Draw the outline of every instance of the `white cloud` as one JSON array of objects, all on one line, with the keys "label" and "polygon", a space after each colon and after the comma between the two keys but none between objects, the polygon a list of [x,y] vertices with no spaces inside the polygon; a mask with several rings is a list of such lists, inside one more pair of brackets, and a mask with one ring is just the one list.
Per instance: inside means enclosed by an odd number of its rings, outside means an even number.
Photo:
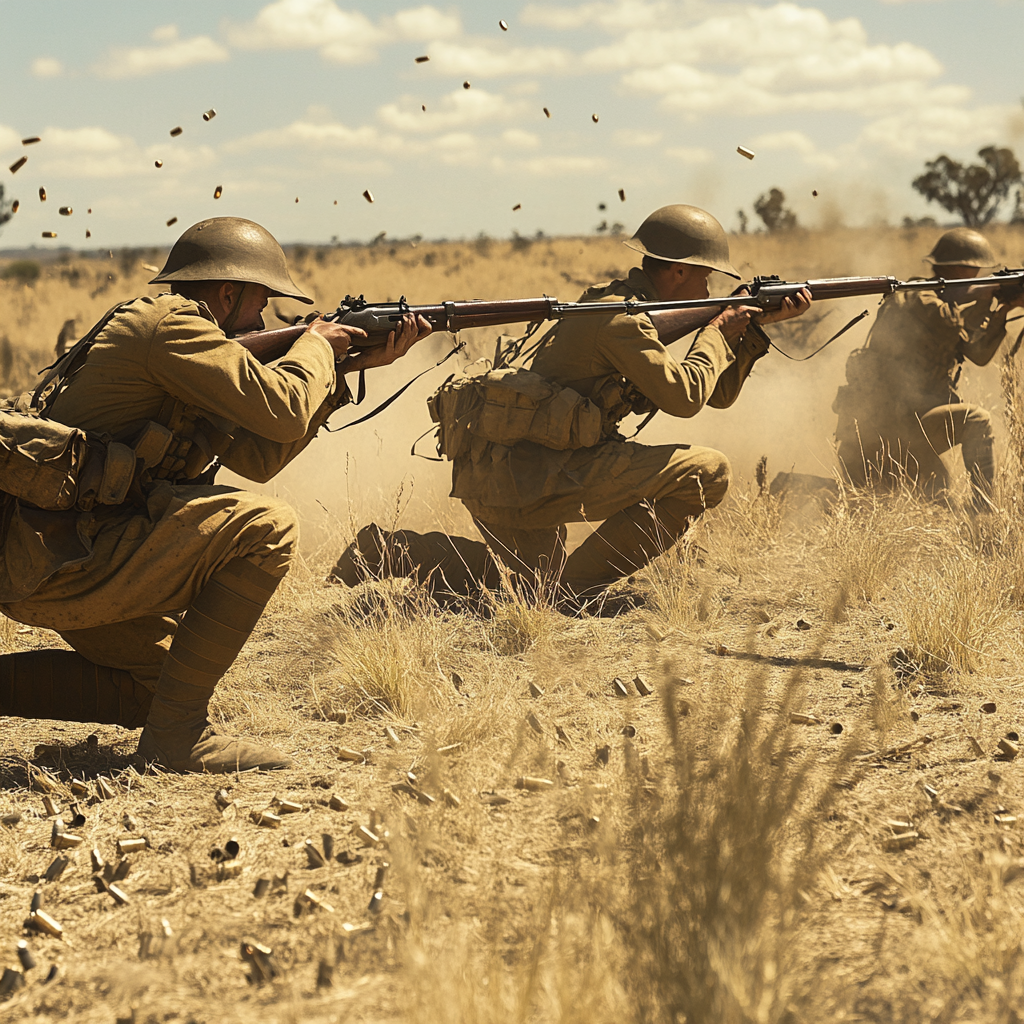
[{"label": "white cloud", "polygon": [[555,7],[545,4],[527,4],[522,13],[522,23],[560,30],[573,30],[593,25],[611,31],[618,31],[656,25],[668,13],[669,5],[665,3],[651,3],[646,0],[617,0],[617,2],[590,2],[574,7]]},{"label": "white cloud", "polygon": [[375,47],[386,37],[364,14],[357,11],[342,11],[333,0],[276,0],[260,10],[252,22],[242,25],[227,25],[226,29],[229,40],[233,45],[246,49],[317,49],[325,59],[341,63],[364,63],[376,57]]},{"label": "white cloud", "polygon": [[339,122],[321,120],[314,117],[308,117],[286,126],[267,130],[232,141],[223,147],[226,153],[246,153],[262,149],[287,148],[301,148],[314,151],[363,150],[384,153],[399,153],[404,147],[404,141],[398,136],[381,133],[376,127],[366,125],[353,128]]},{"label": "white cloud", "polygon": [[[117,135],[102,127],[92,126],[70,129],[50,126],[40,133],[45,141],[35,156],[39,175],[77,179],[88,178],[120,178],[132,176],[159,175],[166,179],[173,179],[178,173],[213,164],[217,161],[214,151],[208,146],[191,148],[175,144],[172,158],[168,158],[167,146],[143,149],[131,137]],[[0,152],[7,149],[8,131],[0,127]],[[159,158],[164,158],[165,168],[159,172],[152,163]]]},{"label": "white cloud", "polygon": [[671,147],[666,150],[666,154],[676,160],[688,165],[694,165],[708,163],[713,159],[713,155],[710,150],[703,147]]},{"label": "white cloud", "polygon": [[432,6],[427,5],[421,7],[403,10],[382,21],[382,30],[389,35],[395,33],[404,39],[415,40],[431,40],[455,37],[462,33],[462,23],[457,13],[444,13]]},{"label": "white cloud", "polygon": [[368,63],[377,57],[378,48],[396,40],[441,40],[461,35],[461,20],[456,13],[445,13],[430,5],[401,10],[376,24],[362,12],[342,10],[333,0],[275,0],[259,11],[253,21],[241,25],[225,24],[225,30],[231,44],[246,49],[316,49],[324,59],[341,64]]},{"label": "white cloud", "polygon": [[769,69],[775,81],[794,76],[789,85],[889,80],[929,77],[942,73],[941,64],[926,50],[909,43],[869,45],[864,28],[855,17],[832,22],[822,11],[785,2],[763,8],[746,6],[693,23],[681,15],[649,30],[630,30],[608,45],[591,51],[584,56],[584,63],[596,70],[625,69],[631,67],[652,67],[667,63],[702,64]]},{"label": "white cloud", "polygon": [[802,131],[790,130],[759,135],[752,140],[751,145],[755,152],[793,151],[800,155],[806,164],[828,170],[836,170],[843,161],[838,155],[822,152],[814,142]]},{"label": "white cloud", "polygon": [[532,175],[544,177],[586,175],[597,173],[607,167],[607,161],[600,157],[550,155],[524,160],[516,165],[516,169]]},{"label": "white cloud", "polygon": [[615,131],[613,138],[617,145],[628,147],[649,147],[656,144],[662,140],[664,134],[659,131],[649,131],[634,129],[621,129]]},{"label": "white cloud", "polygon": [[540,145],[540,139],[536,134],[520,129],[508,129],[501,134],[501,141],[508,147],[518,150],[525,149],[537,149]]},{"label": "white cloud", "polygon": [[1012,121],[1020,109],[1013,105],[995,105],[972,109],[962,107],[937,105],[896,112],[868,123],[861,131],[858,142],[901,154],[927,153],[931,155],[942,149],[961,150],[965,147],[973,147],[972,152],[981,146],[998,142],[1006,137]]},{"label": "white cloud", "polygon": [[62,63],[55,58],[49,57],[39,57],[32,61],[31,67],[31,71],[34,76],[41,78],[52,78],[61,76],[64,71]]},{"label": "white cloud", "polygon": [[21,136],[12,128],[8,126],[0,124],[0,156],[4,159],[21,149]]},{"label": "white cloud", "polygon": [[460,88],[444,96],[437,102],[432,102],[424,113],[420,101],[411,97],[406,97],[395,103],[386,104],[377,110],[380,120],[394,129],[405,132],[424,133],[480,124],[489,124],[522,116],[526,110],[526,104],[521,101],[510,102],[504,96],[481,89],[467,90]]},{"label": "white cloud", "polygon": [[573,61],[573,56],[565,50],[551,47],[529,47],[507,48],[498,44],[485,41],[435,43],[431,48],[431,68],[437,74],[452,74],[469,78],[487,78],[510,75],[527,75],[560,73],[568,69]]},{"label": "white cloud", "polygon": [[188,39],[179,39],[177,26],[169,25],[156,29],[152,34],[152,38],[157,45],[151,46],[112,49],[106,57],[94,66],[95,73],[101,78],[122,79],[181,69],[199,64],[223,62],[229,60],[230,55],[227,49],[207,36],[198,36]]}]

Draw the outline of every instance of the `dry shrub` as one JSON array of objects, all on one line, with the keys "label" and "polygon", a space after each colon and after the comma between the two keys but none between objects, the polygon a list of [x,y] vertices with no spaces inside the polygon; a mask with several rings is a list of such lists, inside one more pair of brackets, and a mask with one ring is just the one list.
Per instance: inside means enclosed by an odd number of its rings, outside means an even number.
[{"label": "dry shrub", "polygon": [[1013,620],[1008,607],[1007,595],[993,578],[991,566],[970,553],[955,549],[943,557],[931,575],[918,574],[911,580],[902,582],[898,598],[901,616],[908,638],[908,653],[928,672],[966,674],[975,672],[982,666],[985,656],[1006,642]]},{"label": "dry shrub", "polygon": [[875,496],[869,496],[862,499],[845,500],[836,504],[826,518],[822,539],[822,566],[830,586],[852,598],[871,603],[890,586],[904,565],[913,555],[914,547],[906,528],[906,515],[901,506],[910,499],[893,498],[887,501]]},{"label": "dry shrub", "polygon": [[922,1020],[938,1024],[958,1024],[962,1021],[983,1021],[987,1024],[1019,1024],[1024,990],[1024,926],[1017,897],[1009,886],[1021,877],[1020,861],[1003,853],[978,851],[978,855],[954,860],[948,893],[935,889],[926,870],[916,879],[905,871],[894,877],[898,896],[916,921],[916,928],[886,942],[882,928],[879,935],[879,960],[887,965],[881,971],[897,982],[884,994],[874,985],[863,995],[853,995],[851,1002],[857,1020],[886,1020],[896,1024],[916,1024]]},{"label": "dry shrub", "polygon": [[412,717],[415,708],[435,690],[440,679],[439,665],[448,659],[448,647],[453,627],[447,627],[425,592],[405,579],[388,579],[366,583],[348,594],[322,632],[322,648],[332,667],[317,683],[317,700],[358,713],[380,714],[389,712],[401,717]]},{"label": "dry shrub", "polygon": [[495,653],[504,656],[520,655],[534,650],[547,651],[564,631],[565,621],[555,607],[559,594],[560,579],[547,579],[540,575],[534,583],[517,581],[505,566],[499,566],[501,577],[498,590],[485,594],[487,621],[486,634]]},{"label": "dry shrub", "polygon": [[713,558],[716,566],[738,577],[748,570],[753,561],[762,559],[777,547],[782,536],[784,522],[782,501],[764,491],[734,494],[726,505],[710,514],[707,525],[708,546],[713,545]]},{"label": "dry shrub", "polygon": [[703,555],[700,549],[691,545],[679,544],[649,566],[644,575],[649,591],[648,606],[654,615],[685,635],[717,621],[722,617],[724,607],[715,575],[703,566]]},{"label": "dry shrub", "polygon": [[666,716],[671,738],[671,797],[659,812],[651,813],[641,786],[634,790],[636,831],[633,849],[630,900],[621,923],[631,951],[632,964],[626,979],[642,1020],[765,1022],[787,1019],[791,1007],[811,995],[813,979],[794,954],[805,890],[812,887],[825,852],[818,842],[813,820],[821,814],[827,783],[812,776],[810,759],[794,765],[787,756],[791,740],[788,716],[799,689],[797,677],[791,679],[778,711],[767,709],[763,678],[755,674],[749,682],[738,724],[719,723],[718,749],[706,754],[688,721],[676,717],[672,687],[665,687]]},{"label": "dry shrub", "polygon": [[[811,776],[811,760],[796,764],[786,755],[792,739],[788,717],[800,685],[792,678],[780,706],[767,707],[764,679],[757,675],[745,689],[745,708],[738,721],[713,723],[717,751],[707,752],[707,722],[683,722],[676,713],[677,694],[670,683],[663,688],[670,749],[666,776],[651,781],[635,750],[627,744],[613,815],[604,812],[588,834],[578,812],[586,799],[566,793],[561,817],[576,822],[560,843],[563,865],[534,902],[533,920],[514,929],[499,889],[473,906],[476,928],[452,908],[456,892],[428,893],[416,855],[405,858],[406,888],[416,909],[403,958],[413,1001],[408,1018],[420,1022],[519,1022],[686,1021],[771,1022],[785,1019],[792,1006],[812,997],[813,973],[798,958],[795,945],[806,891],[811,889],[825,853],[812,826],[821,813],[828,780]],[[604,823],[618,822],[618,834]]]}]

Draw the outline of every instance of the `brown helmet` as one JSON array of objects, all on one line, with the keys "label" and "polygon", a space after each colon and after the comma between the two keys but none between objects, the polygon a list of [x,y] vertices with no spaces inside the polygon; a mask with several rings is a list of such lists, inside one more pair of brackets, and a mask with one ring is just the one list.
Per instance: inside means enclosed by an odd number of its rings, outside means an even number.
[{"label": "brown helmet", "polygon": [[946,266],[955,265],[981,268],[995,266],[998,262],[989,242],[980,232],[968,227],[958,227],[946,232],[940,237],[931,251],[925,258],[934,266]]},{"label": "brown helmet", "polygon": [[272,296],[291,298],[308,303],[314,301],[301,292],[289,275],[284,252],[274,237],[261,225],[246,219],[234,217],[216,217],[199,222],[186,230],[173,245],[164,267],[149,283],[216,281],[233,281],[259,284],[269,288]]},{"label": "brown helmet", "polygon": [[623,244],[644,254],[667,262],[684,263],[710,268],[737,279],[741,276],[730,263],[728,239],[722,225],[712,215],[694,206],[678,204],[660,208],[645,219],[632,238]]}]

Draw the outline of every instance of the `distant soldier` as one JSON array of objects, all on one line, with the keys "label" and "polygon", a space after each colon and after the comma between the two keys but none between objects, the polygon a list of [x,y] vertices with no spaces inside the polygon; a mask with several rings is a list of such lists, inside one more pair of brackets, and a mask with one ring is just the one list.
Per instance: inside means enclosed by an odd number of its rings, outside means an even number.
[{"label": "distant soldier", "polygon": [[[520,386],[524,403],[532,392],[548,405],[529,415],[548,435],[521,441],[524,406],[506,387],[507,379],[486,375],[478,383],[487,413],[487,436],[467,436],[463,452],[453,456],[453,496],[463,500],[492,552],[519,576],[531,582],[540,574],[560,581],[579,607],[603,595],[608,585],[639,570],[682,537],[693,519],[723,501],[731,478],[728,460],[719,451],[677,443],[651,446],[629,441],[618,430],[626,415],[660,410],[683,419],[696,415],[706,404],[723,409],[734,402],[756,361],[769,351],[764,333],[750,327],[756,307],[727,308],[696,335],[687,353],[678,361],[660,341],[649,316],[625,314],[562,320],[545,335]],[[627,245],[643,255],[642,267],[633,268],[625,279],[588,288],[580,301],[701,299],[708,297],[708,279],[714,270],[736,279],[725,231],[713,216],[692,206],[676,205],[660,209],[647,218]],[[351,585],[365,575],[418,563],[420,578],[432,569],[464,580],[467,568],[479,568],[485,559],[468,551],[465,540],[429,545],[425,537],[406,531],[396,537],[368,526],[340,560],[334,574]],[[600,411],[598,443],[581,444],[573,415],[589,402]],[[567,522],[595,523],[593,533],[568,557],[565,548]],[[811,297],[806,292],[777,312],[759,316],[760,324],[790,318],[807,310]],[[474,431],[440,415],[441,436]]]},{"label": "distant soldier", "polygon": [[[884,298],[865,347],[851,353],[846,367],[847,384],[840,387],[833,407],[838,416],[838,456],[852,483],[861,487],[870,481],[892,488],[906,482],[935,494],[949,489],[950,473],[940,456],[959,444],[970,478],[975,508],[988,507],[997,469],[991,416],[986,410],[963,402],[956,390],[964,358],[981,367],[991,362],[1006,336],[1006,320],[1009,309],[1024,304],[1024,296],[1010,303],[986,300],[957,304],[945,301],[935,291],[901,291]],[[926,258],[941,278],[958,279],[977,277],[983,268],[997,265],[993,250],[983,234],[963,226],[944,233]]]},{"label": "distant soldier", "polygon": [[65,320],[59,332],[55,347],[55,354],[57,359],[61,359],[67,350],[69,344],[75,341],[76,325],[77,321],[74,318]]},{"label": "distant soldier", "polygon": [[[343,374],[393,362],[430,329],[407,316],[385,346],[348,354],[358,329],[316,319],[274,368],[263,365],[227,335],[263,329],[262,312],[270,296],[312,302],[291,280],[282,249],[266,229],[250,221],[226,216],[197,223],[178,238],[154,283],[168,283],[169,292],[122,303],[59,362],[37,391],[12,405],[14,412],[41,412],[35,445],[20,442],[29,417],[4,416],[0,442],[12,455],[0,469],[4,516],[3,557],[0,561],[0,610],[17,621],[54,630],[73,648],[0,655],[0,715],[142,726],[138,756],[172,770],[221,772],[287,766],[288,758],[277,750],[216,732],[207,719],[208,704],[217,683],[234,661],[293,560],[298,530],[294,511],[276,499],[212,483],[218,464],[259,483],[272,478],[310,443],[335,410],[350,399]],[[37,480],[14,476],[31,456],[38,459]],[[79,428],[73,442],[60,442],[59,423]]]}]

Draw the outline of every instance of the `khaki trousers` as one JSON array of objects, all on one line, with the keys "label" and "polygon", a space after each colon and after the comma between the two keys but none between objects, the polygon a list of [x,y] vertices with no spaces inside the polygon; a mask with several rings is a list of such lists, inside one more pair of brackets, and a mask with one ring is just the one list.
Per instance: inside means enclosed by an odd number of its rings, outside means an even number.
[{"label": "khaki trousers", "polygon": [[860,428],[863,451],[851,444],[840,444],[839,457],[854,483],[863,486],[869,478],[898,483],[902,476],[913,483],[935,490],[947,490],[951,482],[949,470],[939,457],[957,445],[961,446],[962,457],[973,487],[986,496],[991,493],[996,471],[995,444],[991,415],[984,408],[964,403],[953,403],[934,407],[919,415],[895,438],[872,437],[869,427]]},{"label": "khaki trousers", "polygon": [[[500,518],[474,502],[465,502],[492,551],[516,573],[531,578],[539,574],[560,578],[578,592],[607,585],[634,572],[673,545],[684,534],[691,520],[723,501],[730,481],[730,467],[725,455],[713,449],[681,445],[648,446],[627,442],[574,452],[565,470],[583,484],[578,494],[552,496],[524,509],[501,510]],[[602,525],[567,559],[565,549],[565,522],[603,521]]]},{"label": "khaki trousers", "polygon": [[237,556],[274,576],[283,577],[291,564],[299,532],[294,511],[282,501],[225,486],[173,486],[164,484],[153,490],[145,513],[114,512],[96,517],[86,529],[94,553],[84,564],[60,570],[26,599],[0,607],[1,611],[17,621],[54,630],[74,649],[92,663],[129,672],[137,682],[153,690],[181,615],[213,574]]}]

